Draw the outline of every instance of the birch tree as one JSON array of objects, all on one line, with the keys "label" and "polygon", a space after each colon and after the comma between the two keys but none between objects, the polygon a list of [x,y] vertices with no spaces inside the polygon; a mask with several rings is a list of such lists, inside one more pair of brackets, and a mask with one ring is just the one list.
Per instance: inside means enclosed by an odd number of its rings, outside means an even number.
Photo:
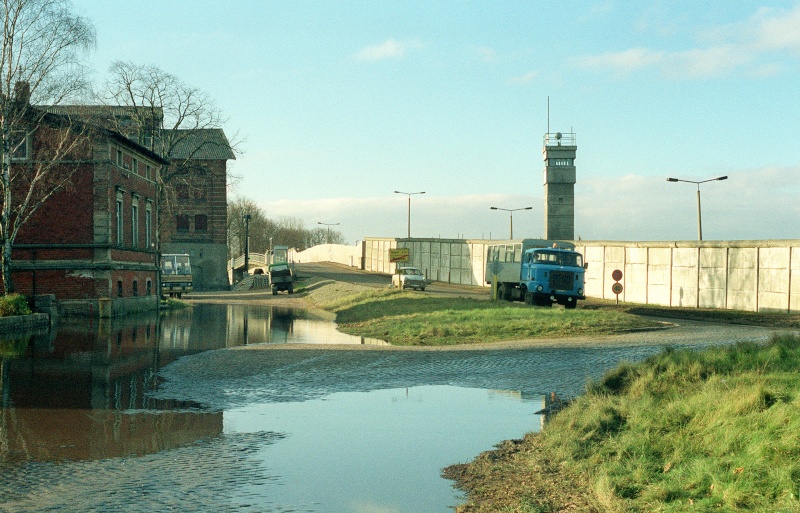
[{"label": "birch tree", "polygon": [[86,126],[32,107],[30,103],[56,105],[77,97],[88,88],[87,73],[81,59],[95,44],[94,28],[89,21],[72,13],[68,0],[0,0],[3,31],[0,55],[0,148],[2,152],[2,168],[0,174],[0,197],[3,205],[0,214],[0,238],[3,287],[6,294],[14,292],[11,268],[14,242],[20,230],[42,204],[70,184],[71,172],[59,163],[67,156],[86,151],[85,140],[81,136]]}]

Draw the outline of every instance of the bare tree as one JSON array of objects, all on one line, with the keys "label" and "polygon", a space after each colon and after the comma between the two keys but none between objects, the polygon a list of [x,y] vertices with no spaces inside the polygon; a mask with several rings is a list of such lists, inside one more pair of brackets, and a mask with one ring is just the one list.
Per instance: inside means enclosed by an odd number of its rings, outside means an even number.
[{"label": "bare tree", "polygon": [[0,183],[2,195],[2,211],[0,215],[0,239],[2,243],[2,275],[5,294],[15,291],[11,274],[12,250],[19,231],[41,205],[55,194],[69,186],[71,177],[78,166],[69,167],[62,164],[66,157],[85,154],[88,150],[83,133],[86,126],[32,107],[30,102],[55,105],[75,97],[88,88],[87,73],[79,58],[95,44],[94,29],[88,21],[71,13],[68,0],[2,0],[1,6],[4,25],[0,62],[0,137],[2,141],[2,168]]},{"label": "bare tree", "polygon": [[[265,253],[269,250],[270,238],[274,237],[277,228],[274,222],[267,218],[263,210],[253,201],[247,198],[239,197],[228,203],[228,230],[227,228],[229,259],[244,254],[246,232],[250,239],[250,251],[256,253]],[[250,215],[249,221],[245,221],[245,215]]]},{"label": "bare tree", "polygon": [[[215,149],[207,146],[220,144],[216,141],[198,140],[196,134],[201,131],[221,127],[226,120],[211,98],[201,90],[185,83],[173,75],[153,65],[142,65],[127,61],[115,61],[108,70],[110,75],[100,99],[103,103],[127,107],[122,116],[111,120],[115,125],[111,128],[135,140],[141,145],[172,161],[170,167],[161,174],[161,181],[173,187],[164,189],[166,193],[162,208],[171,212],[175,197],[169,194],[179,182],[189,187],[204,187],[196,181],[197,155]],[[229,141],[228,149],[237,154],[237,140]],[[227,181],[230,185],[239,179],[229,173]]]}]

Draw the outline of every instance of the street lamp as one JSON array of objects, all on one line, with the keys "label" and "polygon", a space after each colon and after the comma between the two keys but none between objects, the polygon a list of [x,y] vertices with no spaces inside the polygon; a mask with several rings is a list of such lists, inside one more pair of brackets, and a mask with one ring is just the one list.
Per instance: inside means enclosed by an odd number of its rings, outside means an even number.
[{"label": "street lamp", "polygon": [[327,226],[327,243],[330,244],[330,226],[336,226],[340,224],[341,223],[328,223],[318,222],[318,224]]},{"label": "street lamp", "polygon": [[411,239],[410,238],[410,220],[411,200],[411,196],[417,194],[425,194],[425,191],[417,192],[413,192],[411,193],[399,191],[398,192],[397,190],[393,192],[399,194],[404,194],[408,196],[408,227],[407,238]]},{"label": "street lamp", "polygon": [[728,176],[722,176],[714,178],[700,181],[696,181],[680,179],[671,177],[666,179],[669,182],[684,182],[689,183],[696,184],[697,188],[697,211],[698,233],[698,240],[702,242],[702,232],[701,209],[700,184],[713,181],[719,181],[728,179]]},{"label": "street lamp", "polygon": [[245,222],[245,242],[244,269],[246,274],[249,274],[249,223],[252,218],[252,214],[244,214],[243,218]]},{"label": "street lamp", "polygon": [[493,210],[497,210],[506,211],[510,213],[510,239],[513,239],[513,212],[521,210],[530,210],[534,207],[527,207],[512,209],[508,209],[496,207],[489,207]]}]

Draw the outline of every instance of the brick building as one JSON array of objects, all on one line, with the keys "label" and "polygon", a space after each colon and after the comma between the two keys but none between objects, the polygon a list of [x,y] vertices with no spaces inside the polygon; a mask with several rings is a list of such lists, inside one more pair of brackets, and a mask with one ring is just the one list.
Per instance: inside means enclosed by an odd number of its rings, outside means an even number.
[{"label": "brick building", "polygon": [[170,207],[163,212],[161,228],[162,253],[186,253],[191,257],[194,286],[196,290],[220,290],[228,287],[227,260],[227,160],[236,158],[222,129],[179,130],[177,143],[173,145],[170,155],[171,166],[166,173]]},{"label": "brick building", "polygon": [[68,116],[50,113],[45,114],[34,107],[29,107],[41,121],[33,128],[19,151],[13,154],[12,168],[22,176],[39,161],[47,159],[47,142],[54,139],[81,138],[71,151],[56,161],[56,171],[66,176],[71,174],[71,184],[46,200],[19,232],[12,252],[12,275],[17,291],[26,295],[55,294],[61,314],[76,315],[109,316],[156,309],[158,304],[158,270],[154,228],[158,213],[157,176],[169,162],[115,131],[74,120]]},{"label": "brick building", "polygon": [[228,287],[227,257],[227,161],[236,158],[223,129],[162,130],[163,114],[160,108],[138,110],[134,107],[118,106],[65,105],[46,108],[51,112],[73,115],[121,133],[129,138],[166,155],[171,163],[162,174],[165,190],[160,198],[159,227],[162,253],[185,253],[191,256],[194,290],[220,290]]}]

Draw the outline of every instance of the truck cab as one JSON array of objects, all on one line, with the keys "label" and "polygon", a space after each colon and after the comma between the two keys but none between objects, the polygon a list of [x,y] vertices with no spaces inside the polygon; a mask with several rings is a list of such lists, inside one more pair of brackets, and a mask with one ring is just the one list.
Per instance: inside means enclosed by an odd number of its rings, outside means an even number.
[{"label": "truck cab", "polygon": [[581,254],[571,250],[555,248],[535,248],[526,250],[522,258],[520,284],[521,293],[526,303],[541,306],[551,306],[554,302],[561,304],[570,309],[577,307],[577,301],[585,299],[584,290],[584,276],[585,268]]},{"label": "truck cab", "polygon": [[519,300],[538,306],[550,306],[554,303],[561,304],[570,309],[575,308],[578,300],[585,299],[584,290],[584,278],[586,266],[580,253],[575,251],[572,243],[550,241],[539,239],[525,239],[521,241],[499,242],[488,247],[486,263],[486,281],[494,286],[497,298],[510,301]]}]

